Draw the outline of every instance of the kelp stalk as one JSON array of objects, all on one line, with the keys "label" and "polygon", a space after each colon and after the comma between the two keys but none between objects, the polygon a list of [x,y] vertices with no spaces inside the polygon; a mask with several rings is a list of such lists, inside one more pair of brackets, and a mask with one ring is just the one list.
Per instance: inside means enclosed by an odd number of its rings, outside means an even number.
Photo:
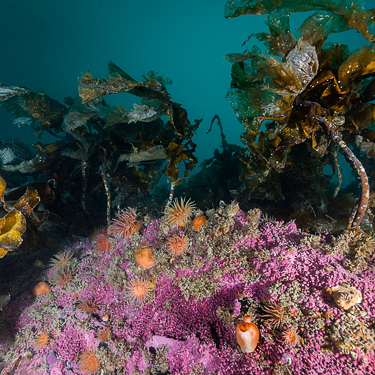
[{"label": "kelp stalk", "polygon": [[87,162],[84,160],[82,160],[82,182],[82,207],[85,212],[87,211],[86,209],[86,205],[85,200],[86,202],[87,181]]},{"label": "kelp stalk", "polygon": [[337,172],[338,182],[337,186],[333,195],[334,198],[336,198],[341,187],[342,181],[342,174],[338,159],[337,153],[337,149],[333,151],[333,156]]},{"label": "kelp stalk", "polygon": [[361,163],[343,140],[339,135],[334,126],[331,122],[320,116],[317,118],[326,125],[328,133],[333,141],[337,143],[346,159],[354,170],[358,173],[361,183],[361,196],[355,216],[351,226],[353,228],[358,228],[364,216],[367,209],[369,198],[370,189],[367,175],[365,169]]},{"label": "kelp stalk", "polygon": [[110,225],[110,219],[111,205],[111,201],[109,185],[107,177],[105,170],[105,166],[103,164],[100,169],[102,177],[107,199],[107,224]]},{"label": "kelp stalk", "polygon": [[171,203],[173,199],[174,193],[175,184],[172,180],[171,183],[171,187],[170,192],[166,206],[166,207],[170,206]]}]

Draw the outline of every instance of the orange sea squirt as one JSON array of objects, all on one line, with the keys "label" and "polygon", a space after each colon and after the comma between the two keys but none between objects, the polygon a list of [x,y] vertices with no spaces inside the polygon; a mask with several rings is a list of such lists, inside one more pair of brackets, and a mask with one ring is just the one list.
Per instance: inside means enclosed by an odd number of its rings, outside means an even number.
[{"label": "orange sea squirt", "polygon": [[249,315],[245,315],[243,321],[237,325],[236,331],[236,335],[237,341],[241,348],[242,352],[249,353],[253,352],[257,346],[259,339],[259,330],[255,324],[251,323],[251,318]]},{"label": "orange sea squirt", "polygon": [[149,269],[155,266],[156,265],[156,261],[155,261],[152,248],[148,247],[144,247],[137,250],[135,254],[135,259],[138,264],[144,269]]},{"label": "orange sea squirt", "polygon": [[193,221],[193,225],[196,231],[198,232],[200,227],[206,225],[207,219],[208,218],[204,215],[203,215],[196,217]]},{"label": "orange sea squirt", "polygon": [[44,282],[39,282],[33,289],[33,294],[36,296],[38,296],[46,294],[49,292],[50,292],[51,288],[49,285]]}]

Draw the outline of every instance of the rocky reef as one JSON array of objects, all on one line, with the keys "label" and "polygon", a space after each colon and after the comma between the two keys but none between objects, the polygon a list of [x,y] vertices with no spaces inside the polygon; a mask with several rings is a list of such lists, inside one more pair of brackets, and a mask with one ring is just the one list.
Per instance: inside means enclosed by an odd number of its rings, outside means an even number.
[{"label": "rocky reef", "polygon": [[[203,119],[188,120],[188,111],[172,99],[166,88],[172,81],[151,71],[137,81],[110,60],[106,78],[95,78],[88,71],[79,80],[78,95],[59,103],[43,92],[37,93],[23,87],[0,84],[0,105],[15,117],[14,126],[29,126],[39,138],[45,131],[56,140],[49,144],[35,143],[32,148],[18,140],[0,140],[0,375],[44,374],[49,375],[189,375],[375,374],[375,229],[375,169],[375,36],[370,32],[375,23],[375,9],[366,10],[359,2],[323,0],[318,2],[229,0],[225,4],[225,18],[264,14],[270,32],[252,33],[243,45],[253,38],[266,47],[250,46],[242,53],[228,53],[224,59],[233,65],[227,98],[243,128],[242,146],[227,143],[219,115],[213,116],[209,134],[215,121],[220,128],[221,148],[201,164],[201,170],[187,181],[198,162],[193,138]],[[360,32],[367,44],[351,53],[346,45],[327,42],[328,35],[351,30]],[[360,186],[342,188],[342,175],[338,157],[341,152],[360,181]],[[130,109],[107,104],[105,96],[128,93],[141,100]],[[290,29],[290,14],[314,10],[295,31]],[[168,178],[168,184],[158,184],[163,175]]]},{"label": "rocky reef", "polygon": [[[4,284],[12,298],[2,296],[0,354],[2,374],[192,374],[375,374],[374,358],[375,336],[375,305],[374,240],[358,231],[347,231],[336,237],[327,233],[317,236],[298,230],[294,222],[276,221],[256,209],[245,212],[234,202],[205,212],[195,209],[193,204],[182,200],[169,206],[162,217],[140,216],[134,209],[121,212],[108,229],[98,230],[93,236],[65,245],[50,261],[49,267],[38,264]],[[242,353],[236,339],[236,328],[247,314],[260,331],[259,343],[252,353]],[[51,285],[51,290],[37,296],[31,292],[38,281]],[[146,256],[138,249],[152,249]]]}]

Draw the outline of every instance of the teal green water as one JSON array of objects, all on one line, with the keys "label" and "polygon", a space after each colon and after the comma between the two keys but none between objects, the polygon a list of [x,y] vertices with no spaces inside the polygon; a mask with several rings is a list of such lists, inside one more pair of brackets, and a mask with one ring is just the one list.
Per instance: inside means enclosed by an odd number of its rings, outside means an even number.
[{"label": "teal green water", "polygon": [[[187,109],[191,123],[195,119],[204,119],[194,140],[198,144],[196,155],[199,161],[212,157],[213,152],[220,144],[219,128],[214,128],[210,134],[206,135],[211,120],[215,114],[220,116],[228,142],[240,144],[239,136],[243,129],[225,98],[230,82],[230,65],[223,60],[226,53],[244,51],[241,45],[250,33],[268,31],[264,21],[266,16],[245,16],[226,20],[224,16],[224,0],[191,1],[187,2],[165,0],[161,2],[142,0],[136,2],[124,1],[73,1],[21,0],[16,2],[5,0],[0,2],[1,21],[0,26],[1,41],[0,80],[3,84],[25,86],[34,91],[42,90],[61,103],[65,97],[77,94],[78,77],[88,69],[96,77],[104,77],[107,73],[107,61],[111,60],[135,78],[141,81],[142,75],[152,70],[171,79],[174,83],[168,88],[174,101],[182,104]],[[8,139],[16,136],[31,143],[37,141],[27,129],[18,130],[12,123],[12,118],[0,108],[1,139]],[[360,35],[352,31],[329,37],[334,41],[347,43],[352,51],[365,42]],[[119,104],[130,109],[135,97],[122,94],[109,99],[111,104]],[[308,13],[291,15],[292,28],[300,24]],[[344,178],[350,178],[350,171],[347,167]],[[367,1],[366,8],[371,7],[375,1]],[[256,41],[251,39],[250,45]]]}]

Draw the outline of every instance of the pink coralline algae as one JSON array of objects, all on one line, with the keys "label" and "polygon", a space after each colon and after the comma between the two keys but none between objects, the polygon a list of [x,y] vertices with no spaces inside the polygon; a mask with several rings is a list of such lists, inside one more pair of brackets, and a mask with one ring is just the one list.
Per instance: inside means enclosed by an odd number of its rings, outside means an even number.
[{"label": "pink coralline algae", "polygon": [[[83,353],[89,353],[98,360],[104,374],[206,374],[228,375],[252,374],[256,375],[297,374],[375,374],[375,290],[374,253],[360,260],[368,266],[357,273],[347,267],[354,262],[351,253],[345,250],[346,243],[353,241],[354,235],[350,232],[342,233],[338,239],[327,234],[313,235],[300,231],[293,222],[286,223],[264,219],[258,210],[241,211],[235,203],[205,212],[207,223],[196,231],[192,223],[186,222],[183,228],[169,225],[165,218],[145,219],[141,228],[126,239],[111,237],[111,247],[101,254],[95,250],[95,241],[84,240],[64,250],[71,254],[72,281],[64,285],[54,282],[56,269],[39,270],[35,280],[30,272],[4,285],[11,293],[12,297],[1,313],[0,370],[15,374],[36,373],[49,375],[82,374],[79,366]],[[252,353],[243,353],[236,340],[236,328],[246,315],[259,328],[259,343]],[[328,291],[338,286],[358,290],[362,297],[361,301],[347,309],[340,308]],[[136,250],[151,245],[156,265],[148,269],[140,268],[135,259]],[[186,247],[178,258],[169,252],[168,244],[177,234],[186,236]],[[129,288],[141,279],[147,290],[147,298],[140,304],[136,298],[129,298]],[[51,292],[35,298],[26,286],[41,281],[51,284]],[[34,346],[40,332],[48,332],[48,341],[41,351]],[[80,310],[80,303],[92,299],[97,302],[95,309],[89,313]],[[277,324],[273,314],[277,309]]]}]

